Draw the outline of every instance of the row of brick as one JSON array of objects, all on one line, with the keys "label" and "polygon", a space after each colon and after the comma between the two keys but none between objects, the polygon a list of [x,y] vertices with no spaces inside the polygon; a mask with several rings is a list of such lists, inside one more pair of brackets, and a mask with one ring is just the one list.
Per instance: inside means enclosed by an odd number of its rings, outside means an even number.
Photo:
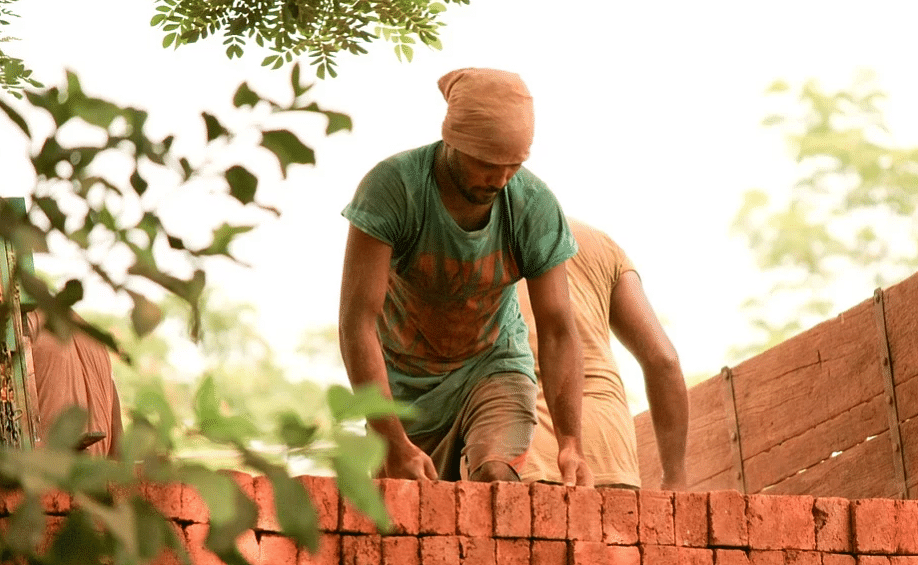
[{"label": "row of brick", "polygon": [[[607,547],[609,551],[626,551],[617,547],[668,548],[698,549],[732,555],[729,551],[785,552],[895,556],[918,555],[918,501],[875,499],[854,500],[800,496],[743,495],[735,491],[696,493],[594,489],[538,484],[384,480],[376,481],[392,519],[392,528],[381,538],[373,524],[339,496],[333,477],[300,476],[318,509],[320,529],[348,540],[353,533],[386,539],[420,537],[422,544],[448,543],[425,538],[492,539],[507,547],[530,546],[536,541],[578,542],[576,547]],[[160,485],[145,485],[145,494],[165,515],[182,527],[208,523],[207,509],[193,488],[180,484]],[[258,535],[278,533],[270,482],[263,478],[232,472],[234,479],[260,508],[255,531]],[[68,513],[71,501],[64,495],[47,495],[44,500],[46,513],[59,516]],[[8,514],[16,505],[15,493],[5,493],[0,500],[0,514]]]}]

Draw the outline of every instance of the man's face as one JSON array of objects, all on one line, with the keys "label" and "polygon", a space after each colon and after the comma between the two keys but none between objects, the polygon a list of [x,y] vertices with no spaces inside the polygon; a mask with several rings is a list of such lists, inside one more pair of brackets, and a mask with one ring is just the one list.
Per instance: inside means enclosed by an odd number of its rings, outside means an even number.
[{"label": "man's face", "polygon": [[522,164],[504,165],[493,164],[485,162],[453,149],[447,153],[447,166],[450,177],[462,196],[471,204],[484,205],[492,203],[520,168]]}]

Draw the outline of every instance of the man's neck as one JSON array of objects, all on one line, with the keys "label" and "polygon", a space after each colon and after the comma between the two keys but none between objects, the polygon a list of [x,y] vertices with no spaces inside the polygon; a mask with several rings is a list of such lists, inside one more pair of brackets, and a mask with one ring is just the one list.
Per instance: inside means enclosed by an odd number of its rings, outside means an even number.
[{"label": "man's neck", "polygon": [[489,222],[493,202],[488,204],[473,204],[464,197],[450,174],[447,159],[447,149],[445,143],[441,143],[437,150],[434,161],[434,174],[441,200],[449,214],[464,231],[476,231],[485,227]]}]

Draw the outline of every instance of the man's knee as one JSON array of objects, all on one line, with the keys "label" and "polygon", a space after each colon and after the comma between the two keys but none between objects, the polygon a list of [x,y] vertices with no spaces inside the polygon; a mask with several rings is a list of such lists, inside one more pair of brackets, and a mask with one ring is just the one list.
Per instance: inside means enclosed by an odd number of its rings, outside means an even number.
[{"label": "man's knee", "polygon": [[519,482],[520,478],[517,472],[507,463],[500,461],[485,461],[469,476],[469,480],[481,482],[506,481]]}]

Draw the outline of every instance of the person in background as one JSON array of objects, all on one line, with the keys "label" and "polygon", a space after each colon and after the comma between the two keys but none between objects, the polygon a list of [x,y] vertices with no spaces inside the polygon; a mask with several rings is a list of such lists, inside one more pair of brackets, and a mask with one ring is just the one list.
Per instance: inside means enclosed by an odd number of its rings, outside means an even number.
[{"label": "person in background", "polygon": [[491,69],[468,68],[447,73],[437,83],[448,105],[440,141],[400,153],[378,163],[364,178],[343,214],[350,223],[343,268],[339,330],[343,362],[353,387],[376,386],[385,394],[415,407],[420,417],[410,422],[391,417],[370,419],[369,426],[384,437],[389,447],[380,476],[394,478],[459,480],[465,476],[478,481],[516,481],[534,429],[536,392],[534,360],[526,339],[527,328],[519,313],[515,282],[526,279],[545,357],[541,367],[545,404],[554,419],[558,475],[567,484],[593,485],[583,457],[580,433],[582,358],[569,301],[565,263],[576,251],[576,244],[555,196],[538,177],[521,165],[529,156],[534,130],[533,98],[518,74]]},{"label": "person in background", "polygon": [[[582,431],[584,454],[598,486],[637,488],[641,486],[636,447],[634,424],[627,402],[626,393],[610,344],[610,330],[641,365],[663,471],[660,487],[665,490],[684,490],[687,485],[685,458],[688,417],[687,391],[677,352],[664,331],[646,296],[634,266],[619,246],[606,234],[586,224],[568,218],[579,247],[578,254],[568,262],[567,271],[571,300],[584,353],[584,395],[582,413]],[[540,393],[537,404],[538,421],[532,445],[520,475],[524,481],[562,482],[553,464],[557,451],[552,441],[552,419]],[[530,328],[530,343],[540,364],[539,343],[526,287],[518,285],[522,312]]]},{"label": "person in background", "polygon": [[45,327],[45,315],[36,310],[26,314],[25,332],[30,343],[32,366],[36,384],[39,415],[39,435],[43,440],[47,437],[56,418],[74,404],[88,411],[88,419],[83,448],[88,454],[115,458],[123,430],[120,401],[115,383],[112,377],[112,366],[107,347],[75,328],[70,339],[63,341]]}]

